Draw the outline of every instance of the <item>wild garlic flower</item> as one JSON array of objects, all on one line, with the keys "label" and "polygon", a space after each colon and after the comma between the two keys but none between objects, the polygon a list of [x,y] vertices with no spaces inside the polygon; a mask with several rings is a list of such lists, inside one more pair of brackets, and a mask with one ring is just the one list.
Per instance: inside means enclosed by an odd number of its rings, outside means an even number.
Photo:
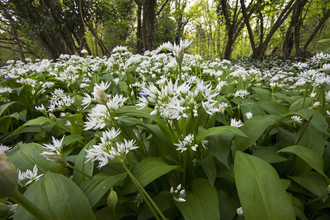
[{"label": "wild garlic flower", "polygon": [[12,91],[14,91],[12,88],[8,87],[3,87],[5,88],[0,88],[0,94],[7,93],[12,93]]},{"label": "wild garlic flower", "polygon": [[229,107],[229,104],[225,103],[226,102],[221,102],[218,107],[220,113],[223,114],[224,114],[226,108]]},{"label": "wild garlic flower", "polygon": [[51,112],[58,110],[62,111],[64,110],[72,104],[74,103],[74,101],[69,95],[65,95],[64,92],[64,90],[60,89],[55,89],[51,94],[50,103],[48,107],[48,111]]},{"label": "wild garlic flower", "polygon": [[183,153],[182,152],[187,150],[188,148],[186,147],[190,147],[193,151],[196,151],[198,146],[197,144],[194,144],[194,138],[193,134],[189,134],[182,140],[184,141],[179,140],[178,139],[179,143],[173,144],[178,147],[176,150],[180,150],[181,152],[179,153]]},{"label": "wild garlic flower", "polygon": [[140,207],[138,206],[144,202],[143,198],[140,193],[138,193],[133,202],[133,203],[137,203],[137,207]]},{"label": "wild garlic flower", "polygon": [[291,118],[293,121],[298,123],[301,124],[303,119],[299,116],[292,116]]},{"label": "wild garlic flower", "polygon": [[18,169],[18,183],[21,187],[30,185],[31,184],[34,182],[39,180],[44,174],[38,175],[38,170],[37,165],[35,165],[32,171],[28,169],[24,172]]},{"label": "wild garlic flower", "polygon": [[186,196],[186,192],[184,188],[180,186],[182,185],[180,183],[175,190],[173,189],[175,188],[171,187],[170,192],[172,195],[174,200],[178,202],[186,202],[186,200],[184,199]]},{"label": "wild garlic flower", "polygon": [[181,64],[183,60],[184,53],[184,49],[188,47],[192,42],[191,40],[190,43],[187,39],[184,41],[183,42],[181,38],[179,46],[178,44],[177,46],[175,42],[174,45],[169,42],[165,43],[158,48],[157,50],[159,51],[163,48],[168,49],[166,50],[172,51],[174,56],[176,59],[178,64]]},{"label": "wild garlic flower", "polygon": [[237,211],[238,216],[242,216],[240,217],[244,216],[243,210],[242,207],[239,207],[237,210]]},{"label": "wild garlic flower", "polygon": [[6,146],[1,143],[0,144],[0,148],[5,152],[9,152],[11,149],[11,147]]},{"label": "wild garlic flower", "polygon": [[64,139],[64,135],[60,141],[52,137],[52,140],[53,144],[42,144],[45,146],[43,147],[47,149],[50,151],[45,151],[40,154],[40,155],[44,156],[47,160],[55,162],[60,164],[64,166],[67,166],[68,164],[63,155],[63,151],[62,153],[63,147],[62,143]]},{"label": "wild garlic flower", "polygon": [[138,148],[139,147],[135,145],[135,140],[129,140],[123,139],[125,143],[118,142],[114,142],[114,140],[120,133],[120,129],[116,130],[113,126],[112,129],[107,131],[103,131],[103,135],[100,139],[101,141],[102,142],[97,145],[93,145],[91,149],[87,150],[85,150],[87,153],[86,158],[88,158],[89,159],[85,162],[92,160],[90,161],[99,161],[99,165],[98,168],[100,168],[106,165],[109,161],[110,160],[115,160],[120,162],[124,161],[125,158],[129,151],[134,150]]},{"label": "wild garlic flower", "polygon": [[236,92],[234,96],[235,97],[240,97],[244,99],[245,97],[249,95],[249,92],[246,90],[240,90],[236,91]]},{"label": "wild garlic flower", "polygon": [[115,120],[119,119],[115,116],[117,110],[124,106],[124,102],[129,98],[125,98],[121,93],[120,95],[116,94],[115,96],[111,96],[105,104],[98,104],[93,108],[92,108],[90,113],[88,115],[87,122],[85,122],[85,129],[83,130],[98,129],[102,129],[107,126],[114,126],[115,124]]},{"label": "wild garlic flower", "polygon": [[231,121],[231,126],[235,127],[239,127],[238,128],[243,126],[244,125],[242,121],[240,119],[232,118]]},{"label": "wild garlic flower", "polygon": [[248,112],[247,111],[244,115],[248,118],[246,119],[249,119],[253,117],[253,114],[250,112],[252,111]]}]

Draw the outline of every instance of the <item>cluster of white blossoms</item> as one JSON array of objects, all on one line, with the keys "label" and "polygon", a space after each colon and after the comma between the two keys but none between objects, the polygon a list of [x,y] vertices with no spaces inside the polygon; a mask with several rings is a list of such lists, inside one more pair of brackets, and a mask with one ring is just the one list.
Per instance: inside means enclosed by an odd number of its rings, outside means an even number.
[{"label": "cluster of white blossoms", "polygon": [[157,86],[150,82],[148,87],[144,87],[140,94],[139,101],[136,105],[138,110],[142,109],[150,104],[155,106],[153,112],[152,110],[151,115],[159,114],[166,122],[170,122],[172,120],[178,120],[181,118],[187,118],[190,112],[194,117],[198,117],[198,112],[201,106],[210,116],[217,112],[223,113],[225,108],[230,106],[223,102],[219,103],[216,99],[219,93],[213,91],[211,84],[204,85],[203,80],[196,79],[194,83],[189,83],[185,82],[179,86],[177,80],[173,84],[171,80],[167,80],[161,85]]},{"label": "cluster of white blossoms", "polygon": [[175,190],[173,187],[171,187],[170,192],[172,195],[174,200],[178,202],[186,202],[186,200],[184,199],[186,196],[186,192],[185,190],[181,185],[180,183]]},{"label": "cluster of white blossoms", "polygon": [[117,110],[124,106],[124,104],[128,98],[123,96],[122,94],[113,96],[105,93],[106,89],[111,85],[107,83],[102,82],[94,86],[94,90],[92,94],[95,97],[91,98],[86,92],[85,97],[82,102],[87,107],[92,101],[100,103],[92,108],[90,113],[88,115],[87,122],[85,122],[85,130],[96,129],[102,129],[107,126],[115,126],[115,120],[119,119],[115,115]]},{"label": "cluster of white blossoms", "polygon": [[85,150],[87,153],[86,158],[88,158],[89,159],[85,162],[92,160],[90,161],[99,161],[98,169],[106,165],[109,161],[110,160],[115,160],[120,162],[124,161],[124,160],[126,156],[129,152],[130,151],[138,148],[139,147],[135,145],[135,140],[129,140],[123,139],[123,142],[115,142],[114,139],[119,135],[121,131],[118,129],[117,131],[113,126],[110,130],[104,131],[102,137],[100,138],[101,142],[97,145],[93,145],[91,149],[87,150]]},{"label": "cluster of white blossoms", "polygon": [[50,151],[45,151],[40,154],[41,155],[45,157],[46,159],[60,164],[64,166],[67,166],[68,164],[63,155],[63,147],[62,143],[64,139],[64,135],[61,140],[58,140],[53,137],[52,138],[52,144],[42,144],[45,146],[43,147],[47,149]]},{"label": "cluster of white blossoms", "polygon": [[37,181],[45,174],[38,175],[38,170],[37,165],[35,165],[32,171],[28,169],[24,172],[18,169],[18,183],[21,187],[28,186],[28,185],[34,183],[32,182]]},{"label": "cluster of white blossoms", "polygon": [[184,141],[178,140],[180,142],[176,144],[173,144],[179,148],[175,149],[181,151],[180,153],[181,153],[187,150],[189,146],[193,151],[196,151],[198,146],[197,144],[194,144],[194,138],[193,134],[189,134],[182,140]]},{"label": "cluster of white blossoms", "polygon": [[0,144],[0,148],[3,150],[1,151],[8,152],[11,150],[11,147],[9,147],[5,145],[4,146],[1,142]]},{"label": "cluster of white blossoms", "polygon": [[55,89],[51,94],[51,96],[49,102],[50,102],[48,106],[48,112],[52,112],[56,110],[60,111],[64,111],[67,108],[72,104],[74,103],[74,100],[68,95],[66,95],[62,89]]}]

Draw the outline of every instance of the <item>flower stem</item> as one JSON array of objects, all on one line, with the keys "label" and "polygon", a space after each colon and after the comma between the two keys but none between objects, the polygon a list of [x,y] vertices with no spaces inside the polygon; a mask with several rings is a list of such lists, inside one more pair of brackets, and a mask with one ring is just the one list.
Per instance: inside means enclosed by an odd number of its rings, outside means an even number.
[{"label": "flower stem", "polygon": [[[145,190],[143,187],[130,171],[127,167],[125,163],[123,162],[121,162],[122,166],[123,166],[130,177],[146,203],[150,209],[153,213],[156,219],[160,219],[159,218],[156,212],[157,211],[160,216],[163,220],[166,220],[166,218],[158,207],[153,200]],[[156,211],[154,210],[155,208],[156,210]]]},{"label": "flower stem", "polygon": [[33,204],[28,200],[24,197],[23,196],[19,191],[17,191],[9,197],[11,197],[13,199],[26,210],[37,219],[40,220],[51,220],[49,217]]},{"label": "flower stem", "polygon": [[76,171],[90,179],[91,179],[93,178],[84,172],[80,170],[69,164],[66,166]]}]

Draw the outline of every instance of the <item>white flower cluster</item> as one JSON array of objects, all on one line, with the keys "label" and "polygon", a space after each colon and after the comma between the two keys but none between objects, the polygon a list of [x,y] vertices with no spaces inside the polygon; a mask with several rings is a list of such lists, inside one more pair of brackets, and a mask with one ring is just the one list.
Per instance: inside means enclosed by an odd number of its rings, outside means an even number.
[{"label": "white flower cluster", "polygon": [[46,159],[60,164],[64,166],[67,166],[68,164],[63,155],[63,147],[62,143],[64,139],[64,135],[60,141],[52,137],[52,144],[42,144],[45,146],[43,147],[47,149],[50,151],[45,151],[40,154],[41,155],[45,157]]},{"label": "white flower cluster", "polygon": [[91,149],[87,150],[85,150],[87,153],[86,158],[88,158],[89,159],[85,162],[92,160],[90,161],[99,161],[99,165],[98,167],[100,168],[106,165],[109,161],[110,160],[116,160],[120,162],[124,161],[124,160],[126,156],[129,152],[130,151],[138,148],[139,147],[135,145],[135,140],[131,140],[127,141],[126,139],[123,139],[124,143],[118,142],[114,142],[114,139],[119,135],[121,131],[119,129],[117,130],[113,127],[112,126],[111,130],[104,131],[103,134],[104,135],[100,138],[102,142],[97,145],[93,145]]},{"label": "white flower cluster", "polygon": [[175,190],[173,189],[175,188],[171,187],[170,192],[172,195],[174,200],[178,202],[186,202],[186,200],[184,199],[186,196],[186,192],[184,188],[180,186],[182,185],[180,183]]},{"label": "white flower cluster", "polygon": [[38,175],[38,170],[37,165],[35,165],[32,171],[28,169],[24,172],[18,169],[18,183],[21,187],[28,186],[28,185],[34,183],[32,182],[37,181],[45,174]]},{"label": "white flower cluster", "polygon": [[194,144],[194,138],[193,134],[189,134],[182,140],[184,141],[178,140],[180,142],[176,144],[173,144],[178,147],[176,150],[180,150],[181,152],[179,153],[183,153],[182,152],[187,150],[188,148],[186,147],[190,147],[193,151],[196,151],[198,146],[197,144]]}]

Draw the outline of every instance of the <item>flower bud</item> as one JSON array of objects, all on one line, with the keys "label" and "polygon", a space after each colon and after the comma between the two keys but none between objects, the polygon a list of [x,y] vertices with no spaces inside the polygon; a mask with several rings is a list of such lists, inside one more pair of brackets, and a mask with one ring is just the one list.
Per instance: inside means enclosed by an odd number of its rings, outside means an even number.
[{"label": "flower bud", "polygon": [[110,192],[107,198],[107,203],[108,207],[112,208],[110,209],[115,209],[116,205],[117,205],[118,199],[117,193],[112,189],[114,188],[111,188]]},{"label": "flower bud", "polygon": [[1,148],[0,149],[0,198],[3,198],[8,197],[17,191],[17,173],[15,165],[11,163],[9,159]]},{"label": "flower bud", "polygon": [[94,89],[95,98],[96,98],[98,102],[102,104],[106,104],[107,102],[107,97],[105,91],[100,88],[95,86]]},{"label": "flower bud", "polygon": [[244,216],[243,210],[241,206],[240,208],[237,209],[237,212],[238,216],[242,216],[240,217]]},{"label": "flower bud", "polygon": [[51,120],[56,121],[56,116],[54,114],[50,113],[49,112],[49,116]]},{"label": "flower bud", "polygon": [[330,195],[330,185],[328,185],[327,190]]},{"label": "flower bud", "polygon": [[57,154],[53,152],[43,151],[45,152],[40,153],[40,155],[44,156],[47,160],[60,164],[66,167],[68,166],[68,163],[64,158]]}]

